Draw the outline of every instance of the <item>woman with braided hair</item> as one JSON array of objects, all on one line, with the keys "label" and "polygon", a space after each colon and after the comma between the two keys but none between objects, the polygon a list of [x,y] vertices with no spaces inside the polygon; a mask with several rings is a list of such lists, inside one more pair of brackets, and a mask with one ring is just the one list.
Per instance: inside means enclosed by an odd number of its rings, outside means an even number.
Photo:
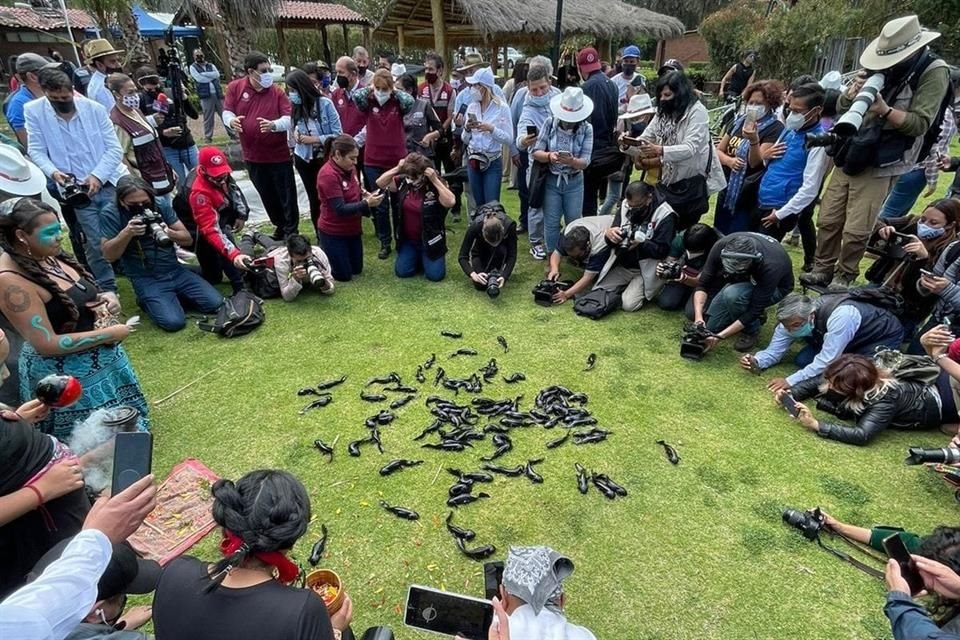
[{"label": "woman with braided hair", "polygon": [[[235,482],[219,479],[212,487],[214,520],[222,527],[221,560],[211,565],[184,555],[165,566],[156,590],[153,603],[154,632],[157,640],[298,640],[303,639],[320,640],[339,639],[352,620],[352,602],[346,594],[341,608],[330,617],[322,599],[310,590],[292,587],[300,569],[286,556],[307,530],[310,519],[310,500],[304,485],[290,473],[277,470],[255,470]],[[301,547],[301,558],[309,552]]]},{"label": "woman with braided hair", "polygon": [[95,410],[127,405],[140,411],[139,428],[148,428],[147,405],[131,363],[119,343],[129,335],[131,328],[124,324],[112,324],[104,300],[92,276],[70,256],[62,252],[60,222],[54,210],[47,204],[32,198],[19,198],[0,203],[0,246],[4,251],[0,258],[0,309],[26,341],[19,357],[20,393],[23,400],[31,398],[37,381],[50,374],[68,374],[80,379],[84,395],[70,407],[52,409],[38,427],[63,441],[68,439],[76,423],[85,419]]}]

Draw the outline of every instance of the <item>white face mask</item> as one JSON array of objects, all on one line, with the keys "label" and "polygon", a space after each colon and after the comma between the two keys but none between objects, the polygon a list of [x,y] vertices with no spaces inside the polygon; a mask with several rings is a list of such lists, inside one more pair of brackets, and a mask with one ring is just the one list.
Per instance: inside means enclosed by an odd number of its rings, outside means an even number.
[{"label": "white face mask", "polygon": [[268,88],[273,85],[273,76],[269,73],[262,73],[259,78],[259,82],[263,88]]},{"label": "white face mask", "polygon": [[378,102],[381,106],[385,104],[391,97],[391,91],[385,91],[375,90],[375,97]]},{"label": "white face mask", "polygon": [[121,101],[123,106],[129,109],[134,109],[139,107],[139,96],[135,94],[131,95],[123,95]]},{"label": "white face mask", "polygon": [[745,112],[748,116],[752,116],[755,120],[759,120],[764,117],[767,113],[767,107],[764,105],[746,105]]},{"label": "white face mask", "polygon": [[801,129],[806,123],[807,114],[801,114],[792,112],[786,117],[784,125],[786,129],[795,131]]},{"label": "white face mask", "polygon": [[475,87],[471,89],[471,101],[476,102],[481,102],[483,95],[480,89]]}]

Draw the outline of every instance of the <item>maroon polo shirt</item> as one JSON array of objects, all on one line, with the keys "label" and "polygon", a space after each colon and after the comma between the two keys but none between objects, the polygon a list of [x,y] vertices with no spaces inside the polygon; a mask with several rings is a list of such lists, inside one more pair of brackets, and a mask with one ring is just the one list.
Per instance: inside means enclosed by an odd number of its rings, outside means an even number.
[{"label": "maroon polo shirt", "polygon": [[275,85],[259,91],[255,90],[248,78],[244,77],[233,81],[229,84],[224,101],[224,108],[238,116],[245,116],[240,137],[240,141],[244,160],[249,162],[264,163],[287,163],[291,160],[286,131],[261,133],[258,118],[272,120],[291,115],[291,105],[284,91]]},{"label": "maroon polo shirt", "polygon": [[331,202],[339,197],[347,204],[360,202],[362,198],[361,187],[355,171],[345,172],[331,159],[321,167],[317,179],[317,189],[320,208],[318,223],[318,229],[323,233],[333,236],[359,236],[362,232],[362,216],[359,212],[355,215],[340,215],[333,210]]}]

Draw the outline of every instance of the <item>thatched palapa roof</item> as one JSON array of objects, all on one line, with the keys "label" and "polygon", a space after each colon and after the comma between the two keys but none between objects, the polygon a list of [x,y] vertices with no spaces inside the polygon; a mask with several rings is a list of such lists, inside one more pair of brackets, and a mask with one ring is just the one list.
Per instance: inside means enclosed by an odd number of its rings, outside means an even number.
[{"label": "thatched palapa roof", "polygon": [[[555,30],[556,0],[442,0],[448,46],[476,45],[498,41],[514,43],[549,39]],[[563,0],[562,32],[564,36],[575,35],[593,35],[603,39],[615,39],[638,35],[661,39],[680,37],[684,31],[684,26],[680,20],[616,0]],[[398,26],[402,28],[405,42],[413,45],[430,46],[434,43],[434,28],[430,0],[392,0],[376,30],[377,34],[396,33]]]}]

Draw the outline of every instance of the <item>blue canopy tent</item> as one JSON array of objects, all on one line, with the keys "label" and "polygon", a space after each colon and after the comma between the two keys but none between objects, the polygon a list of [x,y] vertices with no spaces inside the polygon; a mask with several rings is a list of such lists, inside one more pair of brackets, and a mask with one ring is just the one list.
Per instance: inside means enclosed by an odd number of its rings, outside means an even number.
[{"label": "blue canopy tent", "polygon": [[[138,5],[134,5],[133,10],[141,36],[145,38],[164,38],[173,20],[173,14],[149,13]],[[175,38],[193,37],[198,39],[202,34],[202,29],[197,26],[179,26],[173,25],[173,34]],[[117,26],[111,27],[111,33],[115,39],[122,38],[121,32]],[[84,31],[90,36],[99,36],[99,30],[95,28],[89,28]]]}]

